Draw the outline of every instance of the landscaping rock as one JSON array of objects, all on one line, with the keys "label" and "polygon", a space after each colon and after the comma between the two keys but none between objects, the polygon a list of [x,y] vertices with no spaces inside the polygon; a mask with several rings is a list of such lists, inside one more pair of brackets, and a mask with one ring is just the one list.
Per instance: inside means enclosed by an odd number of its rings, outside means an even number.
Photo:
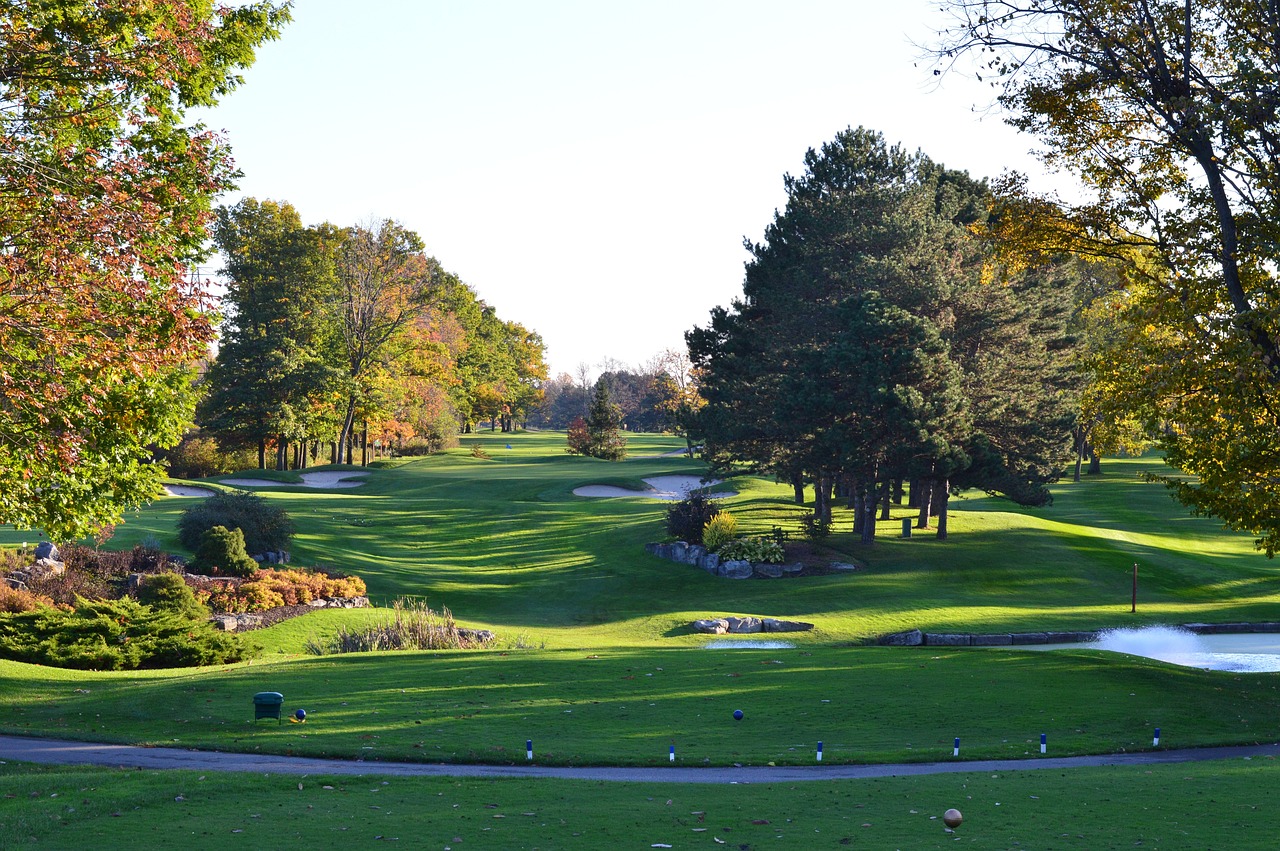
[{"label": "landscaping rock", "polygon": [[731,634],[753,634],[763,632],[763,624],[760,618],[754,617],[731,617],[726,618],[728,625],[728,632]]},{"label": "landscaping rock", "polygon": [[1012,636],[1009,634],[980,634],[972,636],[972,646],[1007,646],[1012,645]]},{"label": "landscaping rock", "polygon": [[262,615],[246,613],[215,614],[211,619],[217,627],[225,631],[230,632],[261,627],[264,619]]},{"label": "landscaping rock", "polygon": [[878,644],[886,646],[921,646],[924,642],[924,637],[922,633],[919,629],[913,629],[908,631],[885,635],[881,636],[877,641]]},{"label": "landscaping rock", "polygon": [[1046,635],[1046,643],[1085,643],[1093,641],[1097,639],[1097,632],[1048,632]]},{"label": "landscaping rock", "polygon": [[59,553],[57,548],[52,542],[46,541],[42,541],[36,545],[34,552],[34,558],[38,561],[44,559],[48,559],[56,561],[59,560]]},{"label": "landscaping rock", "polygon": [[928,646],[970,646],[972,642],[972,636],[968,634],[939,634],[929,633],[924,635],[924,643]]},{"label": "landscaping rock", "polygon": [[722,562],[718,574],[728,578],[739,579],[745,579],[750,578],[753,574],[753,567],[750,561],[742,560],[729,560],[731,561]]},{"label": "landscaping rock", "polygon": [[671,544],[668,558],[674,561],[683,562],[689,544],[682,541],[678,541]]},{"label": "landscaping rock", "polygon": [[805,622],[800,622],[770,618],[764,618],[762,621],[763,632],[793,632],[808,631],[814,629],[814,624]]},{"label": "landscaping rock", "polygon": [[691,545],[686,548],[683,560],[685,564],[693,566],[698,566],[702,558],[708,554],[707,550],[704,546],[698,545]]},{"label": "landscaping rock", "polygon": [[715,634],[726,634],[730,628],[727,620],[722,618],[696,620],[693,624],[693,628],[700,633]]},{"label": "landscaping rock", "polygon": [[803,563],[798,562],[782,566],[782,570],[785,575],[791,576],[798,575],[804,571],[805,567]]},{"label": "landscaping rock", "polygon": [[721,561],[720,555],[714,553],[708,553],[702,557],[699,563],[700,567],[713,575],[718,573]]},{"label": "landscaping rock", "polygon": [[1041,644],[1048,643],[1047,633],[1016,633],[1011,635],[1012,644],[1016,645],[1029,644]]},{"label": "landscaping rock", "polygon": [[783,569],[782,565],[765,563],[754,564],[754,569],[755,575],[767,578],[781,578],[783,574]]},{"label": "landscaping rock", "polygon": [[842,571],[855,571],[860,569],[857,565],[849,563],[837,562],[833,562],[830,566],[831,570]]}]

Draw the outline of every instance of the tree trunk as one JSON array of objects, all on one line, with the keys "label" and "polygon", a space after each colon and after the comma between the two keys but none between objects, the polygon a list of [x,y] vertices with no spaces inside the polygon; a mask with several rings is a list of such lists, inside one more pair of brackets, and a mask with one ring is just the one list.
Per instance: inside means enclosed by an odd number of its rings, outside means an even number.
[{"label": "tree trunk", "polygon": [[[823,474],[819,476],[818,485],[822,493],[821,511],[818,516],[823,523],[830,524],[832,519],[832,504],[833,478],[828,474]],[[815,504],[815,511],[817,507]]]},{"label": "tree trunk", "polygon": [[851,496],[849,506],[853,513],[853,530],[855,534],[863,534],[865,523],[865,518],[863,510],[863,504],[865,500],[865,495],[862,488],[858,487],[856,481],[851,491]]},{"label": "tree trunk", "polygon": [[887,521],[891,519],[890,511],[891,509],[891,484],[887,479],[882,485],[882,492],[880,498],[881,507],[880,520]]},{"label": "tree trunk", "polygon": [[901,478],[893,479],[893,500],[896,505],[902,506],[904,501],[904,482]]},{"label": "tree trunk", "polygon": [[862,521],[862,526],[860,530],[860,541],[864,544],[870,544],[874,542],[876,519],[877,496],[874,478],[866,477],[859,488],[861,500],[861,510],[859,514]]},{"label": "tree trunk", "polygon": [[355,394],[350,394],[348,398],[342,425],[338,436],[339,453],[338,462],[342,461],[343,448],[346,448],[346,463],[351,464],[351,453],[350,446],[354,424],[354,418],[356,399]]},{"label": "tree trunk", "polygon": [[[929,522],[933,489],[931,480],[923,479],[916,479],[911,491],[917,503],[918,515],[916,529],[929,529]],[[919,496],[915,497],[918,490]]]},{"label": "tree trunk", "polygon": [[363,424],[361,435],[361,467],[367,466],[368,462],[368,424],[366,419]]},{"label": "tree trunk", "polygon": [[1087,475],[1101,475],[1100,458],[1098,454],[1091,449],[1089,450],[1089,466],[1087,471]]},{"label": "tree trunk", "polygon": [[917,478],[912,478],[909,484],[909,494],[907,504],[907,508],[919,508],[919,503],[921,484],[921,480]]},{"label": "tree trunk", "polygon": [[936,502],[938,503],[938,523],[936,537],[940,540],[945,540],[947,537],[947,512],[949,500],[949,478],[943,478],[938,483],[940,488]]},{"label": "tree trunk", "polygon": [[798,474],[792,477],[791,482],[793,489],[793,499],[795,504],[799,505],[803,505],[805,501],[805,487],[803,477]]},{"label": "tree trunk", "polygon": [[265,459],[266,443],[265,438],[260,438],[258,442],[258,469],[265,469]]}]

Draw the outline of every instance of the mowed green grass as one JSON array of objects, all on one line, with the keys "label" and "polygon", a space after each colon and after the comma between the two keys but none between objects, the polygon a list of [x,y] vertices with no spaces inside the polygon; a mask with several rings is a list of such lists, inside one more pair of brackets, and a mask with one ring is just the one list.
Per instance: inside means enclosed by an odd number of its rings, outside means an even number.
[{"label": "mowed green grass", "polygon": [[[1280,778],[1273,760],[1154,766],[1138,770],[1113,768],[973,773],[869,780],[743,785],[606,783],[585,781],[216,774],[0,765],[0,848],[43,847],[317,848],[360,847],[394,841],[405,847],[465,849],[735,848],[815,848],[930,849],[962,847],[1024,849],[1261,849],[1275,847],[1273,791]],[[944,832],[942,814],[954,806],[965,818],[955,834]]]},{"label": "mowed green grass", "polygon": [[[1104,476],[1056,487],[1054,506],[1029,511],[986,497],[952,500],[951,540],[898,537],[907,509],[896,509],[870,549],[855,543],[843,511],[828,545],[833,556],[861,564],[860,571],[800,579],[732,581],[646,555],[642,543],[664,538],[662,502],[575,498],[573,487],[599,483],[636,487],[650,475],[701,472],[695,460],[660,456],[682,445],[671,437],[632,435],[632,457],[619,465],[568,456],[556,434],[476,435],[446,455],[376,466],[360,488],[327,492],[292,486],[258,492],[289,510],[299,526],[294,563],[327,565],[363,576],[376,603],[409,594],[499,634],[499,649],[476,652],[364,654],[320,658],[302,655],[304,642],[381,616],[377,611],[322,612],[248,635],[267,649],[254,663],[191,671],[82,673],[0,662],[0,731],[23,734],[375,760],[521,762],[526,738],[545,764],[663,765],[674,743],[680,764],[808,764],[821,740],[828,763],[949,760],[952,737],[962,738],[962,758],[1038,756],[1039,733],[1048,734],[1051,755],[1146,749],[1157,725],[1165,747],[1275,741],[1280,710],[1280,674],[1242,675],[1200,671],[1100,652],[866,647],[869,637],[902,629],[986,632],[1211,621],[1280,621],[1280,572],[1242,536],[1188,513],[1139,473],[1163,469],[1156,458],[1107,461]],[[939,777],[697,790],[547,781],[330,781],[333,791],[282,779],[174,775],[0,766],[0,838],[32,836],[72,847],[125,835],[125,823],[153,837],[203,848],[270,837],[289,847],[384,836],[478,847],[599,847],[605,840],[638,843],[762,845],[784,839],[811,845],[926,848],[953,842],[929,816],[958,805],[969,818],[958,837],[982,847],[1203,847],[1224,836],[1236,847],[1270,847],[1256,790],[1275,786],[1273,765],[1234,764]],[[717,614],[754,614],[812,621],[793,650],[704,650],[689,621]],[[724,502],[748,530],[797,529],[806,507],[792,505],[790,487],[743,475],[727,484],[740,493]],[[175,522],[188,500],[171,497],[128,517],[109,546],[126,548],[152,534],[176,549]],[[261,689],[284,692],[287,710],[307,708],[307,725],[253,723],[250,696]],[[108,791],[80,805],[47,795],[72,787]],[[1129,614],[1132,564],[1140,564],[1139,612]],[[7,530],[0,545],[34,538]],[[700,834],[697,811],[717,815]],[[472,443],[489,451],[490,460],[470,456]]]},{"label": "mowed green grass", "polygon": [[[295,486],[257,491],[290,512],[299,527],[293,555],[297,564],[322,564],[364,576],[374,601],[385,603],[401,595],[420,596],[435,608],[449,607],[460,621],[553,648],[688,645],[691,620],[709,615],[750,614],[809,620],[818,628],[802,640],[826,643],[856,641],[910,627],[938,631],[1017,631],[1199,621],[1280,620],[1280,569],[1253,549],[1251,536],[1224,532],[1215,520],[1191,517],[1159,486],[1140,481],[1139,473],[1163,469],[1157,458],[1107,460],[1103,476],[1057,486],[1052,507],[1025,510],[991,497],[953,499],[950,540],[940,543],[929,533],[900,538],[904,507],[879,524],[877,543],[868,549],[855,541],[843,510],[828,544],[836,556],[865,566],[865,570],[799,580],[733,581],[648,556],[642,544],[664,538],[663,503],[645,499],[587,499],[571,494],[579,484],[606,483],[638,487],[646,476],[702,472],[697,462],[681,457],[657,457],[682,446],[674,437],[632,435],[632,456],[622,464],[568,456],[559,433],[475,435],[453,452],[373,469],[359,489],[322,491]],[[743,475],[724,485],[740,492],[724,502],[747,530],[765,532],[777,525],[796,533],[807,507],[792,505],[790,487]],[[177,549],[174,523],[189,499],[168,497],[127,518],[109,546],[126,548],[150,535]],[[270,649],[298,652],[305,628],[295,624],[259,639]],[[1139,564],[1139,612],[1129,614],[1133,564]],[[487,449],[490,461],[470,456],[471,444]],[[17,541],[20,533],[4,532],[0,543]]]},{"label": "mowed green grass", "polygon": [[[525,742],[532,739],[539,765],[666,765],[674,744],[679,765],[813,764],[819,740],[827,763],[921,762],[952,759],[953,738],[961,737],[963,758],[1038,758],[1039,735],[1045,733],[1053,756],[1151,749],[1154,727],[1161,727],[1163,748],[1275,741],[1280,713],[1280,676],[1203,671],[1098,651],[814,647],[787,650],[640,649],[359,654],[179,671],[86,674],[0,661],[1,731],[76,739],[350,759],[504,764],[526,761]],[[306,709],[306,724],[254,721],[251,695],[268,689],[285,695],[285,713]]]}]

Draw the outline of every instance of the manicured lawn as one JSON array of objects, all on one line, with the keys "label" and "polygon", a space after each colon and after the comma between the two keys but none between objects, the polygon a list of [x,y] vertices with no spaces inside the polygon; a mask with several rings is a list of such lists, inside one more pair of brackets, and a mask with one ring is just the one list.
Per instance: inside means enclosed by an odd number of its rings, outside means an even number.
[{"label": "manicured lawn", "polygon": [[[767,848],[816,848],[929,849],[962,847],[1025,849],[1134,849],[1271,848],[1275,842],[1273,791],[1280,780],[1274,761],[1232,761],[1123,770],[1113,768],[959,774],[871,780],[742,785],[599,783],[586,781],[234,775],[0,765],[0,847],[173,847],[197,849],[362,847],[384,842],[434,849]],[[954,835],[944,832],[941,816],[951,806],[962,811],[965,820]]]},{"label": "manicured lawn", "polygon": [[[857,646],[876,635],[914,627],[932,631],[1020,631],[1202,621],[1280,621],[1280,571],[1242,536],[1188,513],[1139,473],[1162,469],[1158,458],[1106,461],[1103,476],[1057,486],[1054,506],[1029,511],[986,496],[952,500],[951,540],[898,537],[907,508],[895,509],[870,549],[854,541],[844,511],[826,544],[832,556],[861,565],[855,572],[782,580],[731,581],[646,555],[641,545],[663,538],[663,504],[645,499],[585,499],[571,493],[580,484],[639,486],[648,476],[702,472],[696,460],[662,455],[683,446],[675,437],[631,435],[632,458],[618,464],[567,456],[562,434],[479,434],[445,455],[376,465],[361,488],[324,492],[293,485],[258,491],[291,512],[299,528],[293,563],[326,565],[363,576],[376,603],[411,594],[499,635],[499,649],[479,652],[368,654],[320,658],[302,655],[305,642],[381,616],[371,611],[318,612],[248,636],[266,649],[254,663],[193,671],[82,673],[0,662],[0,731],[74,738],[383,760],[520,762],[528,738],[545,764],[663,765],[672,743],[682,764],[810,764],[818,740],[831,762],[929,761],[950,758],[952,737],[962,737],[962,758],[1036,756],[1042,731],[1053,755],[1146,749],[1157,725],[1165,747],[1275,741],[1280,708],[1280,674],[1242,675],[1199,671],[1092,651],[898,649]],[[1243,765],[1038,773],[699,790],[539,781],[333,781],[334,791],[266,778],[205,779],[134,771],[114,782],[105,771],[0,768],[0,836],[34,836],[74,846],[130,833],[206,847],[280,833],[276,814],[292,813],[288,845],[331,844],[344,827],[363,839],[397,836],[478,847],[600,847],[601,842],[710,844],[708,833],[740,847],[779,841],[921,848],[952,841],[929,816],[951,806],[969,807],[959,838],[990,848],[1206,847],[1214,836],[1229,836],[1234,847],[1268,847],[1251,795],[1275,782],[1272,765]],[[809,621],[818,627],[785,650],[706,650],[688,625],[695,617],[748,613]],[[806,508],[792,504],[790,487],[742,475],[725,503],[747,530],[796,529]],[[175,522],[188,499],[169,497],[129,517],[109,545],[124,549],[152,535],[176,550]],[[250,696],[261,689],[285,693],[286,709],[307,708],[307,725],[252,724]],[[46,789],[97,789],[80,805],[46,797]],[[1140,564],[1139,612],[1129,614],[1132,564]],[[35,540],[33,534],[2,531],[0,545]],[[697,834],[696,810],[718,823]],[[472,457],[472,443],[492,458]]]},{"label": "manicured lawn", "polygon": [[[0,662],[3,732],[236,751],[401,761],[523,763],[525,741],[533,739],[539,764],[665,765],[673,743],[680,765],[813,764],[817,742],[824,742],[824,761],[861,763],[949,760],[954,737],[961,737],[964,758],[1038,757],[1039,735],[1048,734],[1052,756],[1150,749],[1153,729],[1161,726],[1163,748],[1275,740],[1280,709],[1280,674],[1246,675],[1195,670],[1097,651],[1040,653],[1008,649],[848,648],[813,646],[807,649],[751,650],[639,649],[361,654],[183,671],[88,674]],[[286,712],[305,708],[306,724],[253,723],[251,695],[266,689],[284,694]]]},{"label": "manicured lawn", "polygon": [[[637,486],[651,475],[700,472],[699,464],[683,457],[658,457],[682,444],[672,437],[632,435],[633,456],[621,464],[566,455],[560,434],[480,434],[450,453],[374,468],[361,488],[329,492],[291,486],[258,491],[289,510],[300,530],[294,548],[295,564],[322,564],[362,575],[377,602],[417,594],[436,608],[448,606],[461,621],[554,648],[681,645],[689,643],[688,623],[709,614],[753,614],[807,620],[819,627],[806,641],[843,642],[916,627],[938,631],[1013,631],[1182,622],[1280,619],[1280,569],[1252,548],[1250,536],[1224,532],[1214,520],[1190,517],[1160,486],[1140,482],[1139,472],[1162,468],[1157,458],[1106,461],[1102,476],[1057,486],[1053,507],[1028,510],[988,497],[953,499],[950,541],[939,542],[928,533],[899,538],[905,507],[880,524],[878,542],[869,549],[855,542],[843,512],[828,543],[834,555],[866,566],[864,571],[796,580],[730,581],[646,555],[641,545],[663,537],[663,503],[642,499],[591,499],[573,496],[574,487],[595,482]],[[764,532],[777,525],[796,532],[806,508],[790,503],[790,487],[741,476],[728,484],[740,493],[724,502],[747,529]],[[187,498],[168,498],[147,507],[120,527],[110,546],[127,548],[150,534],[176,550],[175,522]],[[301,651],[301,628],[291,624],[286,639],[260,638],[272,650]],[[1140,564],[1139,613],[1129,614],[1132,564]],[[472,443],[485,447],[492,460],[471,457]],[[3,532],[0,543],[19,540],[19,533]]]}]

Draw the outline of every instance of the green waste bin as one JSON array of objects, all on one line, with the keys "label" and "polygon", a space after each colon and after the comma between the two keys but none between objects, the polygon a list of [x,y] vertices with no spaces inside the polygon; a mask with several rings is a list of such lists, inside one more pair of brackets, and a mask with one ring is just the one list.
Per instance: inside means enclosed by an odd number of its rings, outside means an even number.
[{"label": "green waste bin", "polygon": [[281,712],[283,701],[283,695],[278,692],[260,692],[252,696],[255,710],[255,721],[264,718],[275,718],[279,724],[281,718]]}]

